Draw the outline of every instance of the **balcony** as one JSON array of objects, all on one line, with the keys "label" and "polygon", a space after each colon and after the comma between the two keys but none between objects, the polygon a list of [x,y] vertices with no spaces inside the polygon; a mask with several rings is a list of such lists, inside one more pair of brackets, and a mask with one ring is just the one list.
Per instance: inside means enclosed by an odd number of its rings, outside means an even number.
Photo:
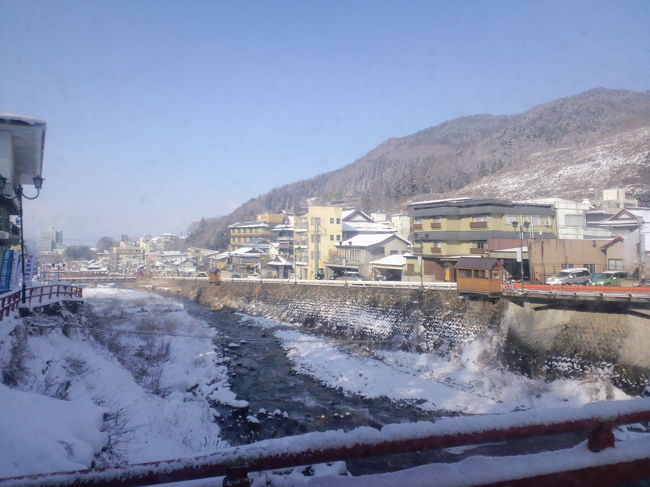
[{"label": "balcony", "polygon": [[430,224],[430,228],[433,229],[441,229],[442,227],[441,223],[439,222],[431,222]]},{"label": "balcony", "polygon": [[438,254],[442,253],[442,248],[438,247],[431,247],[430,249],[430,253],[434,254]]},{"label": "balcony", "polygon": [[487,251],[487,249],[483,248],[470,248],[470,253],[473,254],[485,254]]},{"label": "balcony", "polygon": [[488,226],[488,222],[482,222],[478,221],[480,222],[470,222],[470,229],[476,229],[487,228]]},{"label": "balcony", "polygon": [[414,224],[413,226],[414,230],[421,230],[423,229],[423,225],[421,224]]},{"label": "balcony", "polygon": [[413,254],[416,255],[422,255],[423,253],[423,249],[420,247],[415,248],[415,246],[412,250]]}]

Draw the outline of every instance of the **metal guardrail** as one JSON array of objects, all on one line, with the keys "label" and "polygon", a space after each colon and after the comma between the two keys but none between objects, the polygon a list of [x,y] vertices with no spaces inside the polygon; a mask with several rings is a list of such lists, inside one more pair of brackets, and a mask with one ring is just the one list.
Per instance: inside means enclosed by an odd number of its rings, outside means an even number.
[{"label": "metal guardrail", "polygon": [[22,290],[13,291],[0,296],[0,322],[5,317],[7,317],[21,307],[33,307],[50,303],[53,299],[57,300],[61,298],[78,299],[82,299],[82,288],[60,283],[58,284],[53,284],[30,287],[26,289],[25,304],[22,303]]},{"label": "metal guardrail", "polygon": [[[612,430],[615,426],[650,421],[650,398],[623,401],[608,401],[589,404],[580,408],[556,408],[504,414],[446,418],[437,421],[387,425],[380,430],[364,426],[348,432],[332,431],[293,436],[290,441],[280,438],[223,450],[207,456],[132,465],[0,479],[0,487],[35,486],[51,487],[88,486],[140,486],[213,477],[225,476],[223,487],[249,486],[248,472],[282,469],[321,463],[460,446],[504,441],[575,432],[589,432],[588,449],[595,453],[615,446],[615,438]],[[584,468],[561,473],[562,485],[587,485],[580,482]],[[597,465],[612,477],[621,466],[620,462]],[[650,458],[643,457],[634,461],[640,462],[642,475],[650,471]],[[546,475],[525,479],[516,485],[559,485],[531,481]],[[489,485],[513,485],[491,481]],[[531,466],[535,461],[535,455],[529,455]],[[494,460],[501,462],[507,461],[507,457]],[[610,485],[596,482],[588,485]]]}]

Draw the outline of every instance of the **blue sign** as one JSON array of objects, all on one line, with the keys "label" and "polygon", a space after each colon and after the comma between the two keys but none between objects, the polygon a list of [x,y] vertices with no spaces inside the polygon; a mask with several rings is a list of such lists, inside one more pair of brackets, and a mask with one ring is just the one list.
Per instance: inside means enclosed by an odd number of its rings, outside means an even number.
[{"label": "blue sign", "polygon": [[10,250],[3,250],[2,261],[0,269],[0,293],[8,292],[10,288],[11,277],[13,264],[14,251]]}]

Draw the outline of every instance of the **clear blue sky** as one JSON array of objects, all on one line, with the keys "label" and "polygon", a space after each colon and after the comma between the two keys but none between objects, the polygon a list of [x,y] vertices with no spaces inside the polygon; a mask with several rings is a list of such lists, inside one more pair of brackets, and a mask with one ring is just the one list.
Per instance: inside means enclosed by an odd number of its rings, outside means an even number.
[{"label": "clear blue sky", "polygon": [[306,178],[350,163],[389,137],[405,135],[459,116],[480,113],[516,113],[543,102],[596,87],[650,90],[650,1],[445,1],[296,1],[292,2],[246,1],[10,1],[0,0],[0,111],[34,116],[47,121],[43,195],[37,200],[26,204],[28,237],[49,225],[62,229],[68,245],[106,235],[182,232],[192,220],[228,213],[239,204],[278,185]]}]

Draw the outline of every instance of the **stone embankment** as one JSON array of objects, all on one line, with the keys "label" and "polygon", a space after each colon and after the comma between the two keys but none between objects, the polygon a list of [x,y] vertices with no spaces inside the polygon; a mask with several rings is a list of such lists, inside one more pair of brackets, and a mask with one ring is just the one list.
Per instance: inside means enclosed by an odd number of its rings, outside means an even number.
[{"label": "stone embankment", "polygon": [[450,353],[469,339],[485,339],[498,346],[494,357],[503,365],[531,376],[553,379],[561,377],[581,377],[596,373],[611,376],[613,383],[631,393],[637,394],[643,391],[650,373],[650,355],[644,352],[650,347],[650,319],[637,312],[606,312],[599,310],[552,309],[502,300],[497,302],[461,300],[455,291],[437,290],[343,287],[260,282],[225,282],[218,286],[196,281],[153,281],[156,290],[184,296],[214,309],[238,311],[289,323],[298,323],[304,330],[325,335],[369,341],[368,346],[378,348],[400,348],[417,351],[434,351],[440,354]]}]

